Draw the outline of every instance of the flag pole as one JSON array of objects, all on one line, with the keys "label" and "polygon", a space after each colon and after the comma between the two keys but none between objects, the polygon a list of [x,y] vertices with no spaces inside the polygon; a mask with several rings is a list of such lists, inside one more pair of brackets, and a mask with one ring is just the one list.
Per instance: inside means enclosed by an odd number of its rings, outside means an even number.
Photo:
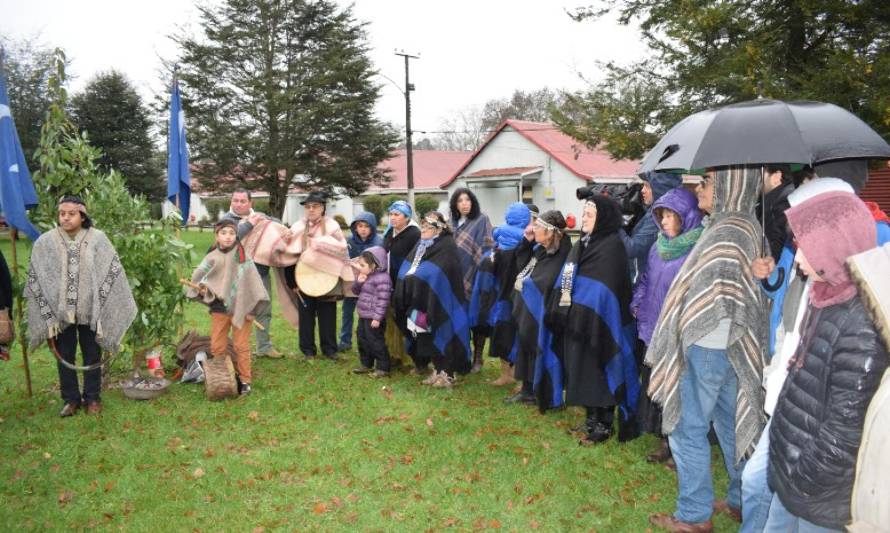
[{"label": "flag pole", "polygon": [[[28,354],[28,344],[23,338],[19,338],[19,342],[21,346],[23,359],[23,365],[26,381],[27,395],[30,399],[33,395]],[[10,226],[11,230],[11,251],[13,266],[13,278],[18,280],[18,264],[16,243],[18,230]],[[23,303],[22,299],[18,299],[18,304],[15,310],[16,324],[20,325],[23,324]],[[14,304],[17,299],[13,298]]]}]

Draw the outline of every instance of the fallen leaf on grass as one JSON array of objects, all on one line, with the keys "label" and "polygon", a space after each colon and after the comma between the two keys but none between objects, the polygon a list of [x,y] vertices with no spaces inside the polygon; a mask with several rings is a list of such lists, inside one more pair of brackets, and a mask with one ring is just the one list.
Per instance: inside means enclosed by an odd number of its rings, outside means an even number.
[{"label": "fallen leaf on grass", "polygon": [[205,471],[201,468],[199,467],[194,470],[193,475],[195,478],[199,478],[205,476]]},{"label": "fallen leaf on grass", "polygon": [[426,421],[426,425],[429,427],[433,427],[434,424],[431,418],[427,418]]},{"label": "fallen leaf on grass", "polygon": [[252,533],[263,533],[265,532],[265,528],[261,526],[256,526],[252,531]]},{"label": "fallen leaf on grass", "polygon": [[250,411],[248,415],[248,418],[253,421],[255,421],[258,419],[259,415],[260,414],[256,411]]},{"label": "fallen leaf on grass", "polygon": [[46,452],[44,452],[43,455],[44,459],[48,460],[52,458],[52,456],[50,453]]},{"label": "fallen leaf on grass", "polygon": [[327,506],[324,502],[320,502],[315,504],[313,508],[313,513],[317,515],[323,514],[329,510]]},{"label": "fallen leaf on grass", "polygon": [[460,519],[456,518],[447,518],[443,524],[444,527],[447,527],[458,526],[462,523]]},{"label": "fallen leaf on grass", "polygon": [[75,496],[74,492],[70,491],[64,491],[59,494],[58,499],[58,503],[61,505],[65,505],[71,501]]}]

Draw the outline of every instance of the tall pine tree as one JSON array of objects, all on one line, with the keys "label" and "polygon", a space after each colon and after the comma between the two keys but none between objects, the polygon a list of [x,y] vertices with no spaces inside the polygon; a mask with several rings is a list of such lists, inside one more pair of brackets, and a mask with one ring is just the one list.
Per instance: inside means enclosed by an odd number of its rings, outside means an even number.
[{"label": "tall pine tree", "polygon": [[[379,86],[372,80],[375,73],[369,58],[364,26],[355,20],[349,8],[342,10],[328,0],[227,0],[218,7],[200,8],[202,36],[175,39],[182,49],[179,72],[193,162],[198,163],[195,173],[204,185],[217,189],[241,185],[269,191],[271,212],[282,214],[288,190],[293,186],[357,194],[373,183],[385,183],[386,177],[377,167],[399,140],[394,130],[374,117],[373,108],[379,96]],[[219,180],[220,176],[231,176],[234,180]]]},{"label": "tall pine tree", "polygon": [[141,194],[152,201],[164,198],[165,184],[158,151],[150,137],[150,114],[131,82],[121,72],[111,71],[96,76],[86,86],[83,91],[71,98],[71,113],[73,122],[80,131],[87,133],[91,145],[103,151],[97,164],[105,171],[116,170],[122,175],[131,194]]},{"label": "tall pine tree", "polygon": [[763,97],[786,100],[807,99],[834,103],[858,115],[882,135],[890,138],[890,2],[883,0],[837,1],[815,0],[729,0],[718,2],[698,0],[602,0],[573,12],[576,20],[594,19],[610,12],[617,14],[621,24],[636,22],[652,54],[641,62],[627,66],[604,64],[605,80],[589,90],[570,95],[554,118],[564,131],[590,145],[604,144],[615,157],[641,157],[669,127],[687,115],[706,108]]}]

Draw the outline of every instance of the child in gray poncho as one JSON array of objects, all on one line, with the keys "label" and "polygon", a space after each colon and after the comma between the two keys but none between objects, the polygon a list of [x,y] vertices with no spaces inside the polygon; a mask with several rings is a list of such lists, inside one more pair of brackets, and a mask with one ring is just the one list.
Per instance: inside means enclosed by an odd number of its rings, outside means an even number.
[{"label": "child in gray poncho", "polygon": [[186,296],[208,304],[211,316],[211,352],[214,357],[225,357],[230,327],[237,357],[235,363],[239,381],[239,394],[251,393],[251,356],[249,343],[250,325],[258,312],[263,310],[269,303],[269,297],[254,263],[247,256],[236,236],[236,223],[230,219],[224,219],[215,226],[216,243],[192,274],[192,287]]}]

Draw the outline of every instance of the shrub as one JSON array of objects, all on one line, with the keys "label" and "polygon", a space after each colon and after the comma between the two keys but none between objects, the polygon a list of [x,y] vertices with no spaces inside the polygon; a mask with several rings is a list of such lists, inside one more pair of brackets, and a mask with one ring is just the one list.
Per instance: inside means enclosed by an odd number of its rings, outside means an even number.
[{"label": "shrub", "polygon": [[345,218],[342,214],[335,214],[334,216],[333,214],[333,219],[337,222],[341,229],[345,231],[349,228],[349,224],[347,222]]},{"label": "shrub", "polygon": [[209,220],[214,222],[219,220],[220,216],[228,211],[230,206],[230,198],[226,197],[222,197],[218,198],[205,198],[201,200],[208,213],[207,217]]},{"label": "shrub", "polygon": [[173,229],[179,222],[177,213],[162,221],[161,229],[142,230],[138,225],[148,217],[150,207],[142,197],[129,194],[121,175],[115,171],[103,173],[96,164],[102,153],[90,145],[86,136],[76,132],[66,114],[66,94],[62,86],[64,79],[64,55],[58,50],[54,59],[55,71],[50,82],[51,92],[51,105],[41,132],[40,144],[36,154],[40,169],[33,175],[39,203],[34,216],[38,226],[46,230],[56,226],[56,203],[61,194],[77,194],[83,197],[95,226],[108,235],[116,250],[127,275],[139,311],[124,340],[124,348],[134,356],[134,365],[150,348],[170,343],[182,318],[183,292],[178,282],[179,272],[188,270],[190,263],[190,246],[172,237]]},{"label": "shrub", "polygon": [[419,217],[426,213],[437,209],[439,205],[439,201],[432,195],[418,195],[415,199],[415,207]]}]

